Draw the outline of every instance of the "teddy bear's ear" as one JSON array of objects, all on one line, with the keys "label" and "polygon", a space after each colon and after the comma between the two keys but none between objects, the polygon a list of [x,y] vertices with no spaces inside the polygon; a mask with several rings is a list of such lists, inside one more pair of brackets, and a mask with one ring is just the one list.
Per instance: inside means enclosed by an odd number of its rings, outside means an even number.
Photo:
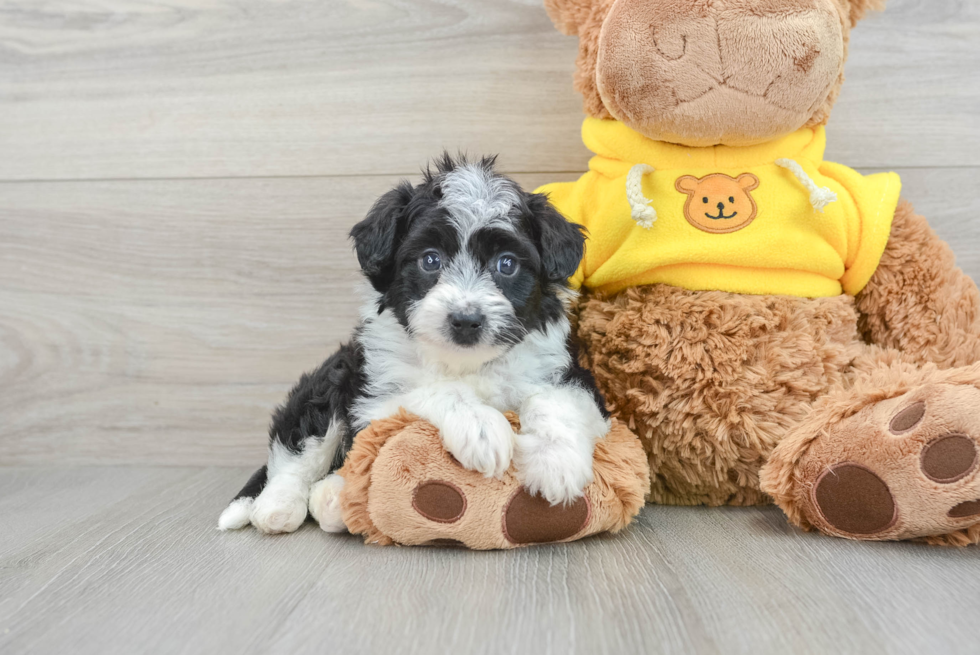
[{"label": "teddy bear's ear", "polygon": [[698,182],[698,178],[690,175],[684,175],[676,180],[675,187],[680,193],[691,194],[697,190]]},{"label": "teddy bear's ear", "polygon": [[886,0],[846,0],[846,4],[849,4],[851,25],[854,26],[860,19],[864,18],[868,11],[883,10],[885,7]]},{"label": "teddy bear's ear", "polygon": [[749,173],[743,173],[737,179],[738,186],[747,192],[756,189],[760,183],[759,179],[756,175]]},{"label": "teddy bear's ear", "polygon": [[567,35],[578,35],[578,30],[588,17],[596,0],[544,0],[545,9],[558,30]]}]

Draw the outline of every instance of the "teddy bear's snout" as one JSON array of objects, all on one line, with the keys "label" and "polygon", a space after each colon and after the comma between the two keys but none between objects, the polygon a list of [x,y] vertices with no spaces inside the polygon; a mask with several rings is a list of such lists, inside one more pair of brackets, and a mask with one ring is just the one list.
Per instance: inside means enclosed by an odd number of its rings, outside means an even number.
[{"label": "teddy bear's snout", "polygon": [[737,0],[707,4],[644,2],[637,0],[617,0],[607,14],[599,38],[595,80],[602,100],[609,112],[646,136],[691,146],[740,145],[761,142],[802,128],[826,100],[839,77],[844,56],[842,23],[839,10],[832,0],[772,0],[764,10],[757,3]]}]

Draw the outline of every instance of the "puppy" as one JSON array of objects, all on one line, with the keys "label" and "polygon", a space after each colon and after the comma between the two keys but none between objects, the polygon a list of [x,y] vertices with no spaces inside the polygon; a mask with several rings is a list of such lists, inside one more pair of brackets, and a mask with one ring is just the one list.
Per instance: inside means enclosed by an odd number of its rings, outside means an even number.
[{"label": "puppy", "polygon": [[[432,422],[440,430],[447,450],[466,468],[499,477],[514,459],[520,480],[527,489],[556,504],[575,500],[592,480],[593,444],[611,429],[604,402],[590,373],[578,365],[567,316],[568,282],[583,256],[585,239],[579,227],[567,222],[543,196],[524,192],[513,181],[494,172],[492,157],[473,163],[444,156],[417,186],[404,182],[381,197],[351,233],[359,264],[372,289],[352,339],[313,372],[302,376],[271,420],[269,462],[257,471],[220,516],[219,529],[236,529],[251,524],[265,533],[292,532],[302,524],[309,510],[325,531],[344,531],[338,500],[344,481],[330,472],[340,467],[356,433],[374,420],[390,416],[401,407]],[[519,413],[522,429],[516,436],[502,413],[511,410]]]}]

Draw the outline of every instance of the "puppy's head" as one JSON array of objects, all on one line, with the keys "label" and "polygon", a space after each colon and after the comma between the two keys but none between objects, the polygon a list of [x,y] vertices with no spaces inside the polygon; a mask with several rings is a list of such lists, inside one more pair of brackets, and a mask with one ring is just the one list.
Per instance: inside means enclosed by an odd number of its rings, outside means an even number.
[{"label": "puppy's head", "polygon": [[380,198],[351,234],[362,271],[380,296],[379,312],[390,309],[426,355],[455,367],[468,368],[494,359],[533,332],[565,318],[561,295],[584,252],[584,237],[579,227],[566,221],[543,196],[525,192],[515,182],[493,171],[493,157],[473,163],[444,156],[417,186],[404,182]]}]

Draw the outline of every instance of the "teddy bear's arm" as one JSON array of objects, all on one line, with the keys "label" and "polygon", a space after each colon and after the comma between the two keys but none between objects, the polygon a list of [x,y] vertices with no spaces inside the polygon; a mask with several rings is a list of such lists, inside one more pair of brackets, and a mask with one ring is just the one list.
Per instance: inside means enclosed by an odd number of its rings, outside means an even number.
[{"label": "teddy bear's arm", "polygon": [[911,204],[903,201],[898,207],[893,221],[889,240],[876,271],[867,285],[856,297],[856,304],[861,314],[860,325],[863,334],[874,344],[899,350],[922,362],[932,362],[943,368],[972,364],[980,359],[980,294],[975,283],[956,265],[951,248],[937,236],[923,217],[915,213]]}]

